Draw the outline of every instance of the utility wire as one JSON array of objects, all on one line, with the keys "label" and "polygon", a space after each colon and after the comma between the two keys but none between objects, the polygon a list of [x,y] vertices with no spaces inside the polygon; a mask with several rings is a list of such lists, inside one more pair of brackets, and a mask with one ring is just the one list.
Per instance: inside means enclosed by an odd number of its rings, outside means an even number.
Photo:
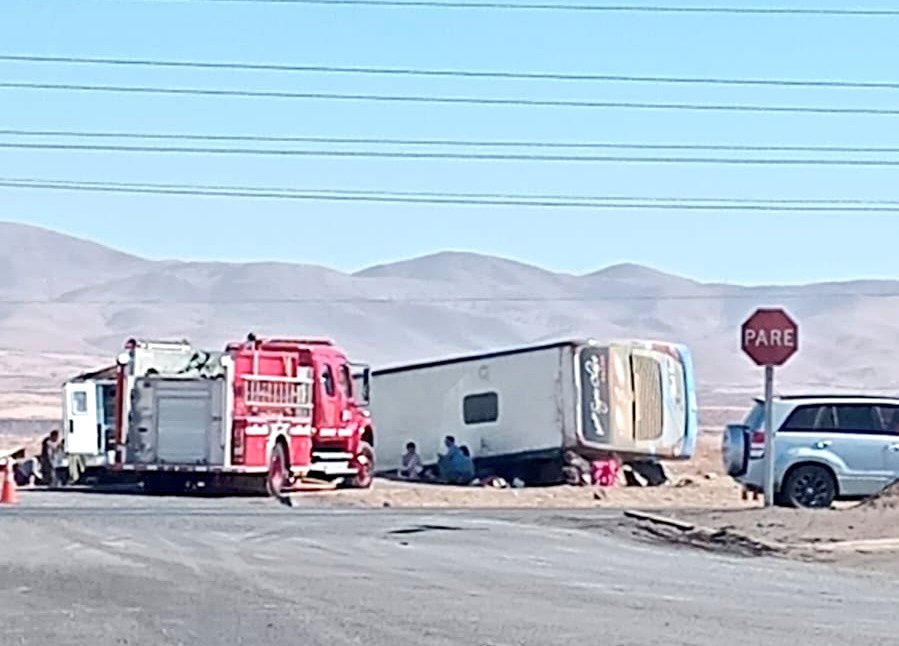
[{"label": "utility wire", "polygon": [[250,188],[246,187],[135,183],[95,182],[72,180],[42,180],[15,178],[0,178],[0,187],[7,188],[185,196],[230,197],[319,201],[477,206],[513,206],[543,208],[642,209],[693,211],[829,212],[888,213],[899,213],[899,203],[892,202],[855,204],[848,202],[786,203],[760,202],[693,202],[683,198],[673,198],[667,201],[657,198],[618,198],[614,196],[600,197],[564,197],[560,199],[525,195],[501,195],[453,193],[406,193],[347,191],[332,189],[313,189],[303,192],[289,188],[269,187]]},{"label": "utility wire", "polygon": [[499,153],[478,153],[410,151],[353,150],[284,149],[270,148],[242,148],[87,144],[0,142],[0,149],[72,151],[81,152],[125,152],[170,154],[237,155],[296,157],[367,158],[474,161],[595,163],[703,164],[798,166],[835,166],[890,167],[899,166],[899,159],[827,158],[794,158],[667,156],[579,155],[566,155]]},{"label": "utility wire", "polygon": [[412,196],[500,199],[580,200],[588,201],[700,203],[759,204],[781,205],[785,204],[860,205],[882,206],[887,205],[899,205],[899,200],[882,199],[798,198],[740,198],[718,197],[644,196],[580,194],[515,194],[491,192],[464,192],[392,191],[376,189],[304,189],[292,187],[265,187],[228,184],[180,184],[71,180],[49,180],[0,177],[0,181],[45,182],[64,184],[128,187],[173,188],[177,189],[188,188],[212,191],[218,190],[263,191],[303,195],[308,194],[334,193],[355,195],[398,196]]},{"label": "utility wire", "polygon": [[[492,304],[499,303],[568,303],[639,302],[692,302],[749,300],[754,302],[762,294],[782,299],[876,299],[899,298],[899,291],[887,289],[874,292],[833,291],[808,293],[784,288],[755,288],[743,287],[744,292],[726,292],[707,294],[677,294],[659,295],[641,294],[588,296],[575,294],[564,296],[501,296],[393,297],[389,296],[329,297],[296,297],[243,299],[231,305],[322,304],[439,304],[472,303]],[[74,306],[95,305],[178,305],[221,304],[221,300],[209,299],[170,299],[124,298],[119,300],[105,299],[72,299],[70,300],[30,299],[0,299],[0,305],[69,305]]]},{"label": "utility wire", "polygon": [[899,109],[862,107],[790,106],[751,105],[747,104],[713,104],[556,100],[454,96],[389,95],[383,94],[354,94],[245,90],[202,88],[177,88],[167,87],[11,82],[0,82],[0,89],[46,90],[148,94],[208,96],[350,101],[368,101],[400,103],[451,104],[534,107],[557,107],[607,109],[639,109],[781,113],[801,113],[891,116],[899,115]]},{"label": "utility wire", "polygon": [[180,133],[117,132],[50,130],[0,129],[0,136],[15,137],[39,137],[101,139],[135,139],[139,140],[284,143],[396,146],[436,146],[469,148],[528,148],[648,150],[726,151],[733,152],[802,152],[825,153],[868,153],[899,154],[899,147],[861,146],[802,146],[780,145],[637,143],[498,140],[411,139],[399,138],[364,138],[342,137],[243,135]]},{"label": "utility wire", "polygon": [[136,0],[169,4],[206,3],[308,5],[353,7],[357,6],[393,8],[470,9],[517,11],[589,12],[606,13],[691,14],[718,14],[819,16],[874,17],[899,16],[899,10],[874,8],[830,7],[789,7],[689,6],[602,4],[549,3],[521,3],[497,1],[475,1],[463,2],[451,0]]},{"label": "utility wire", "polygon": [[684,77],[532,72],[493,71],[405,68],[392,68],[361,66],[297,65],[261,63],[190,61],[86,57],[21,55],[0,55],[0,62],[16,62],[175,68],[339,74],[434,77],[522,80],[544,80],[582,82],[611,82],[665,84],[682,84],[827,88],[856,89],[899,89],[899,82],[887,81],[806,80],[782,79],[746,79],[711,77]]}]

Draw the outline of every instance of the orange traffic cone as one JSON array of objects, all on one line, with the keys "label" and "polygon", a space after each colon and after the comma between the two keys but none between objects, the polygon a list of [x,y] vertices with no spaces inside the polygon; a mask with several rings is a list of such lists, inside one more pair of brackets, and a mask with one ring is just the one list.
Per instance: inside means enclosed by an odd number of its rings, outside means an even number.
[{"label": "orange traffic cone", "polygon": [[18,503],[18,495],[13,468],[11,460],[5,460],[2,472],[2,489],[0,489],[0,504],[11,504],[13,505]]}]

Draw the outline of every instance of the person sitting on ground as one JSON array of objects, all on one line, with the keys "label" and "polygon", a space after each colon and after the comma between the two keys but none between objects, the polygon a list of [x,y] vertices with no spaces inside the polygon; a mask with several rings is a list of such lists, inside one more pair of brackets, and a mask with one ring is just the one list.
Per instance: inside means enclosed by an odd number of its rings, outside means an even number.
[{"label": "person sitting on ground", "polygon": [[452,484],[468,484],[472,478],[468,476],[471,471],[470,458],[465,455],[457,444],[454,436],[449,435],[444,438],[444,443],[447,449],[446,453],[438,456],[438,469],[440,481]]},{"label": "person sitting on ground", "polygon": [[563,472],[566,483],[571,486],[589,486],[591,483],[591,468],[589,462],[573,451],[569,450],[563,454],[564,465]]},{"label": "person sitting on ground", "polygon": [[465,484],[470,483],[475,477],[475,470],[473,461],[468,446],[464,445],[460,447],[460,453],[462,457],[459,461],[459,481]]},{"label": "person sitting on ground", "polygon": [[444,439],[444,444],[446,449],[445,453],[438,454],[437,467],[437,481],[450,482],[452,477],[452,464],[459,450],[455,443],[455,436],[447,435]]},{"label": "person sitting on ground", "polygon": [[420,480],[423,469],[420,457],[417,452],[417,447],[415,443],[410,441],[406,445],[406,451],[402,457],[402,466],[399,470],[399,477],[406,480]]},{"label": "person sitting on ground", "polygon": [[14,472],[14,478],[18,487],[24,487],[33,485],[38,477],[39,466],[37,465],[38,459],[35,457],[29,457],[15,463]]}]

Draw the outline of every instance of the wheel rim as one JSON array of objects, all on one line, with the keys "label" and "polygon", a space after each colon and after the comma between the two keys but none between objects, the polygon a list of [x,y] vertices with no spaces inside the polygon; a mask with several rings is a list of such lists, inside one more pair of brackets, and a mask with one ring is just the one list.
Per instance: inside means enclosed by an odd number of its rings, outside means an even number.
[{"label": "wheel rim", "polygon": [[801,507],[824,507],[830,504],[832,486],[829,478],[823,473],[816,469],[802,471],[794,480],[791,490],[791,496]]}]

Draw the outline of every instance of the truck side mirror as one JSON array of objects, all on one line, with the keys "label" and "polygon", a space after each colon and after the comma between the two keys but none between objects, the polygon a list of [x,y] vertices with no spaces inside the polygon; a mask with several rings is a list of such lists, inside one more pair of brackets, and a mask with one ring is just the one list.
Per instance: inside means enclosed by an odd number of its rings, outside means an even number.
[{"label": "truck side mirror", "polygon": [[351,364],[352,372],[351,376],[353,383],[354,400],[356,404],[363,407],[367,407],[370,402],[371,369],[368,365],[358,364]]}]

